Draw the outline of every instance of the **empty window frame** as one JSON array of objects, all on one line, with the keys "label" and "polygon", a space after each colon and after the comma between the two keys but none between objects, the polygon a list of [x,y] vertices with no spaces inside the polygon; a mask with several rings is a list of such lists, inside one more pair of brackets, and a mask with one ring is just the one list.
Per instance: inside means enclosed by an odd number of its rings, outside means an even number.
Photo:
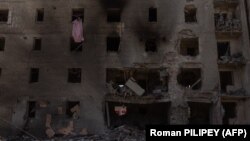
[{"label": "empty window frame", "polygon": [[68,101],[67,104],[66,109],[66,113],[69,117],[73,117],[74,113],[77,112],[77,109],[74,107],[79,106],[78,108],[80,108],[80,101]]},{"label": "empty window frame", "polygon": [[72,12],[72,21],[76,20],[77,19],[81,19],[83,23],[84,19],[84,8],[76,8],[78,9],[73,9]]},{"label": "empty window frame", "polygon": [[72,51],[81,52],[83,47],[83,43],[82,42],[78,43],[74,41],[73,37],[70,37],[70,51]]},{"label": "empty window frame", "polygon": [[156,39],[148,39],[147,41],[146,39],[145,46],[145,51],[148,52],[157,52],[157,46]]},{"label": "empty window frame", "polygon": [[41,22],[44,21],[44,9],[42,8],[38,9],[36,11],[36,20],[37,22]]},{"label": "empty window frame", "polygon": [[40,38],[34,38],[33,45],[33,50],[37,51],[41,50],[42,43],[42,39]]},{"label": "empty window frame", "polygon": [[197,56],[199,53],[199,39],[197,38],[183,38],[182,40],[181,38],[180,49],[180,54],[184,56]]},{"label": "empty window frame", "polygon": [[30,78],[29,82],[32,83],[38,82],[39,80],[39,68],[31,68],[30,71]]},{"label": "empty window frame", "polygon": [[120,44],[120,37],[107,37],[106,41],[107,43],[107,51],[110,52],[118,52]]},{"label": "empty window frame", "polygon": [[221,71],[219,72],[220,76],[220,84],[221,92],[225,93],[227,90],[227,86],[233,85],[233,80],[234,82],[233,76],[233,72],[231,71]]},{"label": "empty window frame", "polygon": [[111,8],[113,9],[108,9],[107,14],[107,22],[120,22],[121,20],[121,9],[119,8]]},{"label": "empty window frame", "polygon": [[68,71],[68,82],[71,83],[81,83],[81,68],[69,68]]},{"label": "empty window frame", "polygon": [[230,56],[231,55],[230,50],[230,42],[217,42],[217,47],[218,55],[218,59],[222,59],[223,56]]},{"label": "empty window frame", "polygon": [[186,6],[184,10],[185,16],[185,21],[186,23],[190,23],[197,22],[197,17],[196,16],[197,12],[197,8],[196,8],[192,5],[190,6]]},{"label": "empty window frame", "polygon": [[0,51],[4,51],[5,45],[5,38],[4,37],[0,37]]},{"label": "empty window frame", "polygon": [[149,8],[149,13],[148,18],[149,22],[157,22],[157,8]]},{"label": "empty window frame", "polygon": [[3,22],[4,23],[8,22],[9,10],[0,10],[0,23]]},{"label": "empty window frame", "polygon": [[193,90],[197,90],[201,88],[202,82],[201,73],[201,69],[199,68],[181,68],[180,72],[177,77],[177,80],[179,84],[187,88],[191,88]]},{"label": "empty window frame", "polygon": [[35,118],[36,112],[36,101],[28,101],[28,113],[27,113],[29,118]]}]

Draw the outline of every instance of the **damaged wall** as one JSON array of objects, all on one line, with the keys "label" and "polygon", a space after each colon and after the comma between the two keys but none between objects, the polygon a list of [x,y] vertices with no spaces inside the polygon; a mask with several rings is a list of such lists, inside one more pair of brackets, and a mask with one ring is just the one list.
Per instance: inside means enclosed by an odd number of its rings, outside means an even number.
[{"label": "damaged wall", "polygon": [[[50,1],[12,0],[8,1],[1,1],[0,9],[9,9],[11,12],[11,23],[5,24],[0,24],[0,36],[6,37],[6,43],[5,50],[0,53],[0,66],[2,69],[2,74],[0,80],[0,87],[1,105],[5,105],[0,112],[1,117],[5,117],[10,122],[22,128],[25,123],[23,116],[25,115],[27,107],[26,103],[30,100],[38,101],[43,100],[50,101],[48,107],[38,109],[35,117],[29,124],[29,131],[38,136],[46,137],[44,128],[37,129],[38,126],[44,127],[46,114],[51,114],[54,127],[59,128],[67,127],[71,119],[66,117],[56,116],[58,106],[66,107],[66,101],[80,101],[80,112],[79,119],[74,120],[77,132],[82,128],[86,128],[91,133],[98,133],[103,132],[106,128],[104,114],[104,96],[109,92],[106,88],[106,68],[138,68],[142,67],[155,68],[165,68],[169,76],[167,97],[171,100],[170,116],[169,119],[170,124],[188,124],[189,109],[188,101],[199,102],[203,101],[213,104],[213,100],[220,96],[218,92],[219,82],[219,68],[217,64],[217,41],[231,40],[232,52],[242,51],[244,56],[248,59],[249,53],[249,40],[248,33],[243,32],[241,37],[237,39],[218,39],[215,34],[214,19],[214,9],[213,0],[196,0],[189,2],[182,0],[171,1],[155,0],[146,1],[142,0],[129,1],[121,12],[121,22],[107,22],[107,13],[105,8],[101,5],[100,0],[85,1],[79,0],[65,2],[64,0]],[[83,44],[82,52],[70,51],[71,21],[71,16],[73,8],[84,8],[84,34],[85,40]],[[177,77],[182,67],[187,68],[201,68],[201,89],[192,91],[178,84]],[[184,56],[179,53],[180,39],[189,37],[197,37],[199,41],[199,52],[197,56]],[[194,5],[197,9],[197,22],[193,23],[185,23],[184,10],[186,5]],[[106,37],[120,35],[120,42],[118,52],[107,52],[106,41]],[[81,73],[81,83],[68,83],[68,68],[82,68]],[[249,94],[250,77],[249,66],[249,62],[243,69],[242,84]],[[29,75],[30,68],[39,68],[39,82],[30,84],[29,81]],[[32,51],[33,41],[34,37],[42,37],[42,46],[41,51]],[[146,51],[145,46],[147,40],[153,38],[157,47],[157,52]],[[35,22],[35,14],[37,8],[44,8],[44,21],[40,23]],[[148,22],[149,8],[157,8],[157,22]],[[244,10],[240,9],[242,28],[246,29],[246,22]],[[250,116],[246,115],[242,120],[249,123]],[[212,125],[221,121],[215,120],[211,120]],[[240,7],[244,7],[243,0],[240,0]],[[212,112],[219,111],[215,107]],[[219,118],[214,114],[212,118]],[[23,97],[28,98],[23,101]]]}]

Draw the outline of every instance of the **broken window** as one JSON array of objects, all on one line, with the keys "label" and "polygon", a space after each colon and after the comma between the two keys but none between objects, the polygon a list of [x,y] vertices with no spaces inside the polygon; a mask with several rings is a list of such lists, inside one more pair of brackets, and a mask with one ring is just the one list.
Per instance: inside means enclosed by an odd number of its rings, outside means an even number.
[{"label": "broken window", "polygon": [[31,118],[35,118],[36,112],[36,101],[29,101],[28,104],[28,117]]},{"label": "broken window", "polygon": [[41,9],[37,9],[36,14],[36,21],[38,22],[42,22],[44,19],[44,10],[42,7]]},{"label": "broken window", "polygon": [[160,94],[168,91],[168,79],[169,77],[167,72],[164,71],[166,70],[156,69],[146,69],[148,70],[142,69],[138,69],[124,70],[112,68],[108,68],[107,70],[106,68],[106,82],[110,84],[111,80],[113,83],[113,88],[115,88],[120,94],[123,89],[124,84],[129,80],[132,76],[135,82],[136,83],[147,92],[144,94]]},{"label": "broken window", "polygon": [[181,38],[180,49],[180,54],[186,56],[197,56],[199,53],[199,39],[197,38],[183,38],[182,40]]},{"label": "broken window", "polygon": [[117,52],[119,50],[120,42],[120,37],[107,37],[107,51],[110,52]]},{"label": "broken window", "polygon": [[73,9],[72,12],[72,21],[74,21],[76,19],[80,18],[82,21],[83,23],[84,19],[84,9],[82,8],[78,8],[80,9]]},{"label": "broken window", "polygon": [[31,68],[30,73],[30,83],[34,83],[39,81],[39,69],[37,68]]},{"label": "broken window", "polygon": [[80,43],[74,41],[73,37],[71,37],[70,40],[70,51],[72,51],[81,52],[83,47],[83,43],[82,42],[78,42]]},{"label": "broken window", "polygon": [[139,69],[135,71],[133,76],[136,81],[146,92],[146,94],[158,94],[163,92],[167,92],[168,90],[168,75],[161,76],[160,70],[156,69],[144,70],[139,70]]},{"label": "broken window", "polygon": [[81,83],[81,68],[72,68],[68,69],[68,82],[73,83]]},{"label": "broken window", "polygon": [[231,124],[236,124],[234,123],[233,122],[234,118],[236,118],[236,103],[234,102],[222,102],[223,109],[224,109],[223,124],[228,124],[226,125]]},{"label": "broken window", "polygon": [[111,81],[117,84],[118,85],[124,85],[126,80],[125,79],[125,73],[124,71],[119,69],[107,68],[106,71],[106,82],[109,83]]},{"label": "broken window", "polygon": [[227,90],[227,86],[233,85],[233,72],[231,71],[220,71],[220,82],[221,92],[226,92]]},{"label": "broken window", "polygon": [[5,45],[5,38],[4,37],[0,37],[0,51],[4,51]]},{"label": "broken window", "polygon": [[230,42],[217,42],[217,47],[218,55],[218,59],[222,59],[223,56],[230,56]]},{"label": "broken window", "polygon": [[80,101],[68,101],[67,104],[66,110],[66,114],[70,117],[78,116],[80,108]]},{"label": "broken window", "polygon": [[[131,104],[111,102],[106,102],[106,116],[107,122],[109,127],[118,127],[122,125],[136,126],[137,127],[141,129],[144,129],[146,125],[165,125],[169,124],[169,115],[170,103],[163,103],[143,104]],[[114,110],[118,107],[124,107],[130,112],[128,112],[122,115],[120,114],[116,111]]]},{"label": "broken window", "polygon": [[108,9],[107,14],[107,21],[110,22],[120,22],[121,20],[121,9],[117,8],[111,8],[113,9]]},{"label": "broken window", "polygon": [[9,10],[0,10],[0,22],[8,22]]},{"label": "broken window", "polygon": [[190,110],[189,124],[209,124],[210,122],[210,110],[211,104],[206,103],[190,102],[188,103]]},{"label": "broken window", "polygon": [[41,45],[42,41],[41,38],[34,38],[33,49],[34,50],[41,50]]},{"label": "broken window", "polygon": [[147,41],[146,39],[145,46],[145,51],[148,52],[157,52],[157,46],[156,39],[148,39]]},{"label": "broken window", "polygon": [[157,22],[157,8],[149,8],[149,17],[148,18],[149,22]]},{"label": "broken window", "polygon": [[197,8],[196,8],[192,5],[188,5],[190,6],[186,6],[184,11],[185,15],[185,22],[188,23],[197,22],[196,14],[197,10]]},{"label": "broken window", "polygon": [[179,84],[187,88],[191,88],[192,90],[196,90],[201,88],[202,83],[201,74],[201,69],[199,68],[182,68],[180,71],[180,72],[177,77],[177,80]]}]

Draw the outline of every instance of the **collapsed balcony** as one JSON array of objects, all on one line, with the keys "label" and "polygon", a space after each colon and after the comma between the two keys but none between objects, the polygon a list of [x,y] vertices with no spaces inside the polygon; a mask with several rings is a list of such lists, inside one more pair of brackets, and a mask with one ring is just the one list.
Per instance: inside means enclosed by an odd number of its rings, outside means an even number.
[{"label": "collapsed balcony", "polygon": [[106,79],[108,91],[108,96],[107,94],[106,99],[108,99],[111,101],[116,101],[120,98],[125,99],[130,99],[130,100],[139,98],[140,100],[144,99],[145,100],[147,99],[152,102],[152,98],[155,99],[159,99],[163,98],[168,91],[168,74],[165,69],[138,69],[134,68],[126,69],[121,69],[109,68],[107,69],[106,70]]},{"label": "collapsed balcony", "polygon": [[242,34],[241,21],[239,19],[235,18],[227,18],[222,14],[215,14],[215,24],[216,36],[222,38],[228,37],[231,38],[237,38]]},{"label": "collapsed balcony", "polygon": [[218,64],[220,65],[235,66],[241,66],[246,65],[246,60],[242,54],[240,53],[236,53],[238,54],[228,55],[220,56],[220,58],[218,60]]},{"label": "collapsed balcony", "polygon": [[214,0],[214,7],[217,8],[234,8],[238,6],[239,4],[239,0]]}]

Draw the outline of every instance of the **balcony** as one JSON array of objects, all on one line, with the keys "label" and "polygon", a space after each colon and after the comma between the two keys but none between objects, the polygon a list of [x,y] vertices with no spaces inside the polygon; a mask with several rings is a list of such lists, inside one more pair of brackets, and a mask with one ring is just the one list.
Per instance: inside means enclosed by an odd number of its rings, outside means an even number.
[{"label": "balcony", "polygon": [[227,86],[227,88],[226,92],[221,92],[221,96],[222,100],[233,100],[231,99],[235,100],[240,99],[238,100],[243,99],[250,98],[250,96],[249,96],[244,88],[237,88],[234,86]]},{"label": "balcony", "polygon": [[221,19],[215,19],[215,26],[216,34],[217,38],[237,38],[242,35],[241,21],[238,19],[223,19],[219,18]]},{"label": "balcony", "polygon": [[214,7],[217,8],[234,8],[238,6],[239,4],[239,0],[214,0]]},{"label": "balcony", "polygon": [[218,64],[222,66],[236,66],[234,67],[242,66],[246,65],[246,60],[242,54],[240,53],[236,53],[238,54],[234,54],[229,56],[230,55],[226,56],[221,56],[218,60]]}]

